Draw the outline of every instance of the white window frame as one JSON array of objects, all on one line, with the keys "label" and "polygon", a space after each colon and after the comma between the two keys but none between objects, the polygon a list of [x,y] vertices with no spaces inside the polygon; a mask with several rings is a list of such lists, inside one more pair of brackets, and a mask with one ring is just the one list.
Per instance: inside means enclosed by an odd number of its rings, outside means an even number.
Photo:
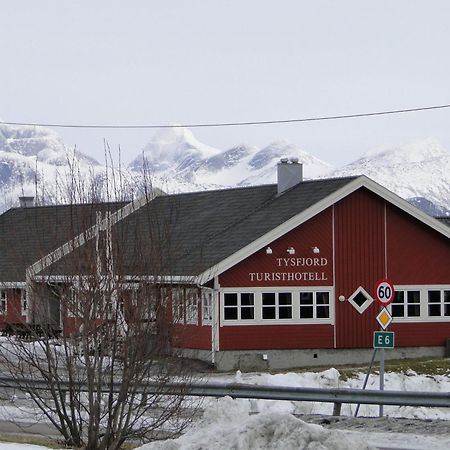
[{"label": "white window frame", "polygon": [[199,297],[198,288],[184,287],[177,287],[172,289],[172,312],[173,322],[177,324],[181,324],[198,325],[198,311]]},{"label": "white window frame", "polygon": [[[361,314],[365,312],[374,301],[373,297],[361,286],[359,286],[348,299],[348,302]],[[359,306],[354,300],[354,298],[360,293],[362,293],[367,299],[367,300],[363,305]]]},{"label": "white window frame", "polygon": [[174,323],[179,324],[184,324],[185,317],[184,316],[184,288],[176,287],[171,290],[172,308],[172,319]]},{"label": "white window frame", "polygon": [[[317,312],[318,308],[328,306],[328,316],[332,315],[331,314],[331,306],[332,300],[330,292],[328,290],[324,290],[306,291],[303,290],[299,292],[299,315],[301,320],[322,320],[329,319],[329,317],[323,318],[317,317]],[[301,318],[301,312],[302,307],[311,307],[313,311],[313,318]],[[301,293],[312,293],[312,304],[308,304],[306,305],[301,303]],[[317,293],[328,293],[328,304],[321,304],[317,303]]]},{"label": "white window frame", "polygon": [[185,323],[192,325],[198,325],[198,307],[199,299],[198,288],[185,288],[185,306],[186,318]]},{"label": "white window frame", "polygon": [[[441,298],[443,298],[443,291],[450,291],[450,285],[447,284],[443,285],[395,285],[394,287],[395,291],[420,291],[420,316],[405,317],[393,316],[393,323],[407,323],[422,322],[420,323],[429,322],[450,322],[450,316],[429,316],[428,303],[428,291],[432,291],[437,290],[441,291]],[[392,303],[388,307],[389,312],[392,314]]]},{"label": "white window frame", "polygon": [[[236,323],[248,324],[254,322],[256,317],[256,305],[255,294],[252,289],[233,290],[223,293],[222,310],[222,320],[226,323]],[[225,294],[237,294],[237,301],[236,305],[229,306],[225,306]],[[242,305],[241,298],[242,294],[253,294],[253,305]],[[234,309],[235,307],[237,310],[237,319],[225,319],[225,311],[229,309]],[[249,309],[253,309],[253,318],[247,319],[241,319],[242,311],[243,308]]]},{"label": "white window frame", "polygon": [[[431,318],[438,317],[436,318],[442,317],[447,318],[445,317],[450,317],[450,311],[448,315],[445,314],[446,305],[448,308],[450,310],[450,288],[448,289],[428,289],[427,296],[427,309],[428,317]],[[429,295],[431,291],[438,292],[440,297],[438,302],[430,302]],[[440,310],[440,315],[430,315],[430,306],[439,306]],[[447,299],[445,295],[445,294],[447,293]]]},{"label": "white window frame", "polygon": [[[219,290],[220,300],[220,326],[277,325],[297,325],[320,324],[334,325],[335,321],[335,291],[333,286],[315,286],[311,287],[303,286],[286,286],[284,287],[254,287],[232,288],[222,288]],[[288,292],[292,293],[292,319],[262,319],[262,292],[273,292],[277,293]],[[238,299],[240,299],[239,293],[254,293],[254,320],[248,319],[240,320],[240,312],[237,320],[225,320],[224,294],[231,293],[238,294]],[[329,318],[300,318],[300,292],[313,292],[314,298],[317,292],[327,292],[329,295]]]},{"label": "white window frame", "polygon": [[0,315],[5,315],[7,314],[8,306],[8,299],[7,290],[5,289],[1,289],[0,292]]},{"label": "white window frame", "polygon": [[[422,310],[421,302],[422,304],[422,293],[420,289],[396,289],[395,288],[394,301],[390,304],[391,308],[390,312],[394,320],[401,319],[416,319],[421,317],[422,313],[421,308]],[[394,315],[394,310],[396,306],[399,307],[401,306],[403,310],[403,316]],[[409,315],[409,307],[418,307],[419,314],[415,315]],[[410,296],[413,292],[419,294],[419,301],[415,302],[411,301]],[[400,292],[403,293],[403,301],[400,303],[395,302],[396,297]]]},{"label": "white window frame", "polygon": [[206,290],[202,290],[202,324],[205,325],[211,325],[212,323],[214,310],[213,312],[213,291],[208,289],[208,290],[204,289]]},{"label": "white window frame", "polygon": [[[293,304],[294,300],[293,298],[293,294],[288,288],[284,291],[277,292],[271,291],[265,291],[261,293],[261,319],[265,322],[272,320],[277,320],[282,322],[286,321],[290,321],[294,317]],[[264,309],[268,308],[275,308],[275,319],[270,319],[264,318]],[[280,309],[285,307],[290,308],[291,312],[291,318],[280,318]],[[286,305],[279,303],[280,298],[280,294],[290,294],[290,298],[291,300],[290,304]],[[264,294],[274,294],[274,304],[268,305],[264,305]]]},{"label": "white window frame", "polygon": [[26,317],[28,309],[28,305],[27,290],[25,289],[21,289],[21,315]]}]

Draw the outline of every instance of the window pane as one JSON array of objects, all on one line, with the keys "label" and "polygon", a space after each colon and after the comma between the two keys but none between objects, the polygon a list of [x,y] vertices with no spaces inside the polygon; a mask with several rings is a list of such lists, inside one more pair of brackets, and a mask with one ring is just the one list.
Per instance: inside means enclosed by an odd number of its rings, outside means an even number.
[{"label": "window pane", "polygon": [[420,303],[420,291],[408,291],[407,294],[407,300],[409,304],[412,303]]},{"label": "window pane", "polygon": [[237,311],[237,307],[229,307],[224,309],[224,316],[225,320],[237,320],[238,316]]},{"label": "window pane", "polygon": [[313,318],[313,307],[311,306],[300,306],[300,318]]},{"label": "window pane", "polygon": [[241,305],[245,305],[247,306],[254,305],[254,294],[252,293],[241,293]]},{"label": "window pane", "polygon": [[444,304],[444,316],[450,316],[450,304],[448,303],[446,304]]},{"label": "window pane", "polygon": [[444,302],[446,303],[450,303],[450,290],[445,290],[444,293]]},{"label": "window pane", "polygon": [[274,306],[270,306],[268,307],[263,307],[263,319],[275,319],[276,317],[276,309]]},{"label": "window pane", "polygon": [[279,293],[279,305],[291,305],[292,303],[292,295],[289,291],[289,293]]},{"label": "window pane", "polygon": [[416,304],[408,304],[408,308],[407,309],[408,313],[408,317],[416,317],[420,316],[420,305]]},{"label": "window pane", "polygon": [[404,317],[404,305],[400,304],[399,305],[393,304],[392,307],[392,316],[395,317]]},{"label": "window pane", "polygon": [[329,318],[329,306],[318,306],[317,309],[317,318]]},{"label": "window pane", "polygon": [[300,303],[304,305],[312,305],[313,303],[313,293],[311,292],[301,292],[300,295]]},{"label": "window pane", "polygon": [[394,298],[393,303],[404,303],[404,291],[396,291],[395,294]]},{"label": "window pane", "polygon": [[282,319],[291,319],[292,317],[292,306],[280,306],[279,311],[279,318]]},{"label": "window pane", "polygon": [[441,316],[441,305],[439,304],[429,304],[428,308],[428,312],[429,316]]},{"label": "window pane", "polygon": [[263,293],[262,295],[262,299],[263,305],[275,305],[275,293]]},{"label": "window pane", "polygon": [[316,300],[317,304],[329,304],[329,293],[327,292],[317,292],[316,295]]},{"label": "window pane", "polygon": [[224,302],[225,306],[229,306],[236,305],[237,307],[237,294],[235,293],[225,293],[224,296]]},{"label": "window pane", "polygon": [[431,303],[440,303],[440,296],[441,292],[437,290],[432,290],[434,291],[428,291],[428,302]]},{"label": "window pane", "polygon": [[253,320],[254,318],[254,308],[252,307],[242,307],[241,310],[241,320]]}]

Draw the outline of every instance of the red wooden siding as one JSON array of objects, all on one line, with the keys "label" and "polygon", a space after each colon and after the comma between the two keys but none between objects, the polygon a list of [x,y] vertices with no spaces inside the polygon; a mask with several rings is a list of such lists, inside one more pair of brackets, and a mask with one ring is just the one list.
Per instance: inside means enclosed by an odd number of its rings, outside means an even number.
[{"label": "red wooden siding", "polygon": [[[242,261],[219,276],[220,287],[246,287],[295,286],[333,286],[332,249],[332,218],[331,209],[328,209],[270,244],[273,254],[267,255],[264,248]],[[307,275],[306,280],[279,280],[257,281],[256,276],[251,280],[250,274],[279,273],[315,273],[314,277],[321,279],[311,281]],[[326,259],[327,264],[305,267],[280,266],[276,258],[309,258]],[[295,255],[287,254],[287,247],[295,247]],[[314,254],[311,249],[316,245],[320,250],[320,254]]]},{"label": "red wooden siding", "polygon": [[336,301],[342,294],[347,300],[360,285],[373,297],[375,281],[385,276],[384,251],[385,247],[384,234],[384,201],[376,195],[365,189],[360,189],[337,203],[335,207],[335,247],[336,283],[335,287],[336,303],[336,347],[343,348],[371,347],[373,343],[373,332],[378,326],[375,318],[379,307],[375,302],[361,314],[347,301],[343,302]]},{"label": "red wooden siding", "polygon": [[21,301],[21,289],[7,289],[6,294],[7,308],[6,315],[0,314],[0,323],[6,323],[4,322],[15,323],[26,323],[26,317],[22,316]]},{"label": "red wooden siding", "polygon": [[173,342],[174,346],[178,347],[194,349],[198,349],[211,350],[211,326],[181,325],[176,325],[174,332],[174,338]]},{"label": "red wooden siding", "polygon": [[398,209],[388,205],[387,212],[387,236],[388,270],[389,277],[396,284],[411,285],[450,284],[450,243],[449,239]]},{"label": "red wooden siding", "polygon": [[247,326],[225,326],[220,328],[220,350],[240,350],[263,349],[296,349],[319,348],[333,348],[333,325],[321,324],[323,325],[269,325]]},{"label": "red wooden siding", "polygon": [[395,347],[445,346],[448,338],[450,338],[450,322],[443,322],[439,323],[435,322],[428,322],[424,323],[392,323],[389,327],[389,331],[395,331]]}]

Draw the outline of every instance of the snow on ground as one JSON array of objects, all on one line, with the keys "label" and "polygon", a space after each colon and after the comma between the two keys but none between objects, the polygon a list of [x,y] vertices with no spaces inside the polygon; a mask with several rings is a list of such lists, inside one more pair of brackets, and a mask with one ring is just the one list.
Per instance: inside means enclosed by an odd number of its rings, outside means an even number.
[{"label": "snow on ground", "polygon": [[[210,381],[228,383],[234,382],[258,385],[318,388],[348,388],[361,389],[363,385],[366,374],[362,372],[357,373],[355,377],[342,381],[338,369],[332,368],[321,372],[287,373],[276,374],[264,373],[248,373],[244,374],[239,371],[230,375],[213,375],[209,377]],[[385,390],[407,391],[450,392],[450,375],[419,375],[410,369],[407,373],[385,372]],[[259,400],[252,400],[254,411],[275,410],[296,414],[332,414],[333,408],[333,403],[275,401]],[[397,406],[384,406],[384,415],[391,417],[400,417],[424,419],[439,419],[450,420],[450,410],[445,408],[406,407]],[[378,416],[379,407],[375,405],[361,405],[358,416],[373,417]],[[372,374],[369,378],[366,389],[375,390],[379,389],[379,375]],[[343,415],[353,416],[357,405],[343,403],[341,413]]]},{"label": "snow on ground", "polygon": [[203,418],[193,426],[189,432],[177,439],[151,443],[138,448],[142,450],[217,450],[221,449],[248,450],[295,450],[299,449],[332,450],[344,450],[353,449],[364,450],[370,448],[360,436],[347,435],[340,431],[327,430],[320,426],[308,424],[290,414],[281,412],[268,412],[252,415],[249,403],[237,402],[228,397],[216,401],[215,405],[206,409]]},{"label": "snow on ground", "polygon": [[0,442],[0,450],[48,450],[48,447],[39,446],[37,445],[31,445],[19,443],[10,443]]},{"label": "snow on ground", "polygon": [[[337,429],[312,423],[311,415],[331,415],[334,404],[325,403],[255,400],[223,398],[219,400],[208,398],[203,401],[204,413],[203,417],[191,425],[185,434],[178,439],[158,442],[143,446],[140,450],[205,450],[250,449],[267,450],[272,449],[357,450],[371,448],[448,450],[450,446],[450,434],[447,430],[446,422],[441,422],[437,428],[432,426],[431,419],[450,420],[450,408],[437,408],[384,406],[384,414],[391,418],[381,423],[377,418],[380,408],[375,405],[361,405],[359,416],[362,423],[357,428]],[[366,373],[358,373],[352,378],[343,380],[338,370],[332,368],[321,372],[285,373],[275,374],[259,373],[211,374],[204,380],[219,383],[240,383],[264,385],[324,388],[362,388]],[[405,373],[386,372],[385,390],[450,392],[450,375],[419,375],[411,370]],[[14,419],[32,422],[33,409],[27,410],[24,403],[18,409],[21,399],[13,399],[0,407],[0,420]],[[366,389],[379,389],[378,375],[370,375]],[[21,444],[0,444],[0,450],[14,450],[26,448]],[[343,404],[342,415],[353,416],[356,406]],[[412,426],[415,419],[426,419],[425,425],[420,429]],[[404,426],[405,432],[401,432],[403,426],[400,417],[410,419]],[[29,450],[42,450],[43,447],[29,446]],[[294,415],[302,415],[302,421]]]}]

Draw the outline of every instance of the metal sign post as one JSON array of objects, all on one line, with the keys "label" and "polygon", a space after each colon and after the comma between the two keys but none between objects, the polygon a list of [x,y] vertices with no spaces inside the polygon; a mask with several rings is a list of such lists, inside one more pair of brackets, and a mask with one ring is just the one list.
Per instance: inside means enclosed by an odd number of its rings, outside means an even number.
[{"label": "metal sign post", "polygon": [[[386,330],[392,320],[392,316],[386,308],[394,299],[395,292],[393,284],[388,279],[382,279],[377,282],[375,286],[375,296],[378,302],[382,307],[376,319],[382,329]],[[394,333],[385,331],[374,331],[374,348],[380,348],[380,374],[379,387],[380,391],[384,391],[385,361],[385,348],[394,348]],[[380,404],[379,407],[379,417],[383,417],[384,411],[384,405]]]}]

